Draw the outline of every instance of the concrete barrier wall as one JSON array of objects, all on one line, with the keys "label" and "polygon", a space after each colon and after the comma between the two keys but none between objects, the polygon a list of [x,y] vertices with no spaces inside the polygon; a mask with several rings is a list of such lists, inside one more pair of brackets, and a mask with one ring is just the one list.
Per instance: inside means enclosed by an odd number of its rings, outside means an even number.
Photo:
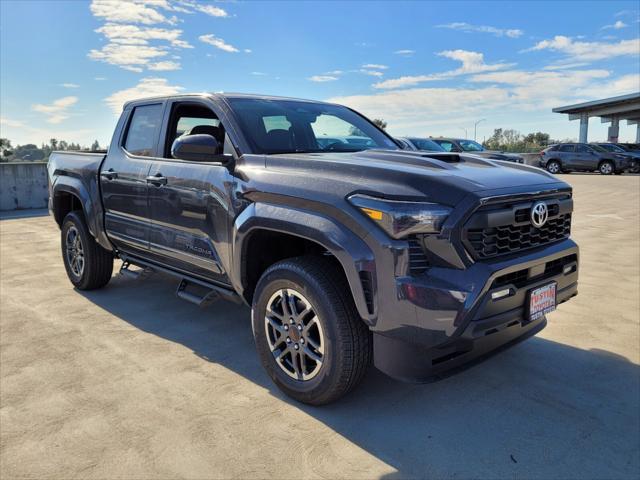
[{"label": "concrete barrier wall", "polygon": [[0,163],[0,210],[8,210],[42,208],[46,208],[48,201],[48,193],[47,166],[46,162],[13,162],[9,163]]}]

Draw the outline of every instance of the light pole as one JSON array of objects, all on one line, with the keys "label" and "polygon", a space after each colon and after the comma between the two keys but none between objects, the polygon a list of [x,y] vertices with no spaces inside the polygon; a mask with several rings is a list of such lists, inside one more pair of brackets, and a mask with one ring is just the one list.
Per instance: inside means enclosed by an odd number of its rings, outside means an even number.
[{"label": "light pole", "polygon": [[465,139],[469,137],[468,136],[467,128],[463,127],[458,127],[462,130],[464,130],[465,134]]},{"label": "light pole", "polygon": [[474,141],[476,141],[477,137],[477,125],[483,121],[487,120],[485,119],[481,119],[476,122],[475,121],[474,128]]}]

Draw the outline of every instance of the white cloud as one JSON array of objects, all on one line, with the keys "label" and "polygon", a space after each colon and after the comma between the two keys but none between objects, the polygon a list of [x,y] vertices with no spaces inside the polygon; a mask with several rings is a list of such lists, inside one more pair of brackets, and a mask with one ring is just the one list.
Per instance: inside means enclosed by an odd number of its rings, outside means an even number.
[{"label": "white cloud", "polygon": [[166,41],[172,46],[179,48],[193,48],[189,43],[181,39],[182,30],[178,29],[168,29],[151,27],[140,27],[136,25],[128,25],[108,23],[94,31],[104,35],[110,42],[126,44],[133,44],[146,45],[151,41],[155,40]]},{"label": "white cloud", "polygon": [[252,53],[252,50],[250,49],[244,49],[244,53]]},{"label": "white cloud", "polygon": [[12,127],[17,128],[22,127],[24,126],[24,122],[7,118],[3,117],[0,117],[0,125],[8,127]]},{"label": "white cloud", "polygon": [[415,50],[405,49],[401,49],[403,50],[397,50],[392,53],[403,56],[412,56],[415,52]]},{"label": "white cloud", "polygon": [[167,55],[167,51],[160,47],[144,45],[123,45],[112,43],[106,45],[100,50],[92,49],[87,56],[92,59],[115,65],[130,71],[141,72],[143,66],[147,66],[153,60]]},{"label": "white cloud", "polygon": [[94,80],[99,81],[105,81],[108,79],[105,77],[101,77],[97,76],[99,77],[94,77]]},{"label": "white cloud", "polygon": [[389,68],[387,65],[379,64],[365,64],[360,68],[367,69],[376,69],[385,70]]},{"label": "white cloud", "polygon": [[205,13],[208,15],[215,17],[228,17],[228,13],[221,8],[211,5],[197,5],[195,8],[201,12]]},{"label": "white cloud", "polygon": [[383,118],[389,123],[392,133],[397,135],[408,134],[423,135],[431,133],[436,134],[448,129],[449,134],[455,134],[458,126],[473,124],[474,119],[487,118],[497,126],[509,125],[510,129],[532,118],[556,118],[550,113],[553,107],[627,93],[637,90],[640,83],[640,76],[635,74],[612,78],[610,71],[599,69],[585,70],[535,71],[514,70],[480,73],[473,75],[464,87],[411,88],[366,94],[331,98],[330,101],[345,104],[372,118]]},{"label": "white cloud", "polygon": [[79,85],[74,83],[63,83],[58,86],[61,86],[65,88],[71,88],[76,89],[74,88],[79,88]]},{"label": "white cloud", "polygon": [[341,70],[334,70],[332,71],[326,72],[325,75],[334,75],[334,76],[338,75],[342,75],[344,72]]},{"label": "white cloud", "polygon": [[78,102],[78,98],[74,96],[67,96],[53,101],[51,104],[34,104],[30,107],[33,111],[44,114],[48,123],[57,124],[70,117],[69,108]]},{"label": "white cloud", "polygon": [[[328,100],[349,106],[371,118],[383,118],[388,122],[396,134],[424,134],[423,129],[428,125],[433,124],[433,118],[444,124],[452,122],[452,119],[467,115],[482,114],[497,107],[507,105],[509,100],[508,92],[504,89],[495,87],[475,88],[416,88],[371,94],[335,97]],[[450,107],[456,104],[456,108]]]},{"label": "white cloud", "polygon": [[321,82],[319,83],[326,82],[334,81],[338,80],[338,77],[330,75],[315,75],[310,77],[307,79],[313,82]]},{"label": "white cloud", "polygon": [[258,76],[267,76],[267,73],[262,72],[258,71],[255,71],[251,72],[251,75]]},{"label": "white cloud", "polygon": [[464,22],[454,22],[449,24],[437,25],[437,28],[444,28],[466,32],[488,33],[498,37],[502,37],[505,36],[511,38],[517,38],[523,35],[523,31],[519,29],[507,29],[481,25],[474,25]]},{"label": "white cloud", "polygon": [[226,52],[234,53],[239,51],[238,48],[226,43],[223,39],[217,37],[213,34],[208,34],[206,35],[202,35],[198,37],[200,41],[206,43]]},{"label": "white cloud", "polygon": [[620,20],[619,20],[612,24],[603,26],[601,29],[615,29],[617,30],[625,28],[629,25]]},{"label": "white cloud", "polygon": [[484,56],[482,53],[463,50],[448,50],[437,53],[437,55],[461,62],[462,64],[459,68],[445,72],[413,76],[405,76],[380,82],[373,85],[376,89],[390,89],[407,87],[430,81],[434,81],[448,79],[456,76],[475,73],[500,70],[512,66],[512,64],[503,63],[489,64],[484,63]]},{"label": "white cloud", "polygon": [[169,85],[166,79],[154,77],[142,78],[136,86],[115,92],[104,100],[115,114],[119,114],[122,110],[123,105],[128,101],[147,97],[175,95],[184,90],[181,86]]},{"label": "white cloud", "polygon": [[589,62],[557,62],[548,65],[542,68],[542,70],[554,70],[552,71],[558,70],[571,69],[589,65]]},{"label": "white cloud", "polygon": [[[108,43],[101,48],[91,50],[88,55],[91,59],[108,63],[133,72],[141,72],[145,69],[153,71],[164,71],[180,69],[180,55],[170,55],[175,61],[158,61],[163,57],[169,55],[172,49],[194,48],[191,44],[182,38],[183,30],[164,26],[158,24],[174,25],[181,20],[174,16],[168,16],[172,13],[191,14],[201,13],[218,18],[229,17],[228,13],[220,7],[191,0],[93,0],[90,7],[93,15],[107,22],[95,31],[103,35]],[[202,35],[201,40],[227,52],[238,52],[237,48],[212,35]],[[245,53],[251,53],[246,48]]]},{"label": "white cloud", "polygon": [[382,71],[376,70],[364,69],[364,68],[359,70],[360,73],[367,75],[376,77],[380,77],[384,75]]},{"label": "white cloud", "polygon": [[180,63],[175,62],[171,61],[160,61],[162,62],[153,63],[149,64],[147,68],[152,71],[169,71],[178,70],[181,68]]},{"label": "white cloud", "polygon": [[564,54],[569,58],[575,61],[592,61],[612,58],[618,56],[640,56],[640,38],[624,40],[614,43],[576,41],[570,37],[562,36],[559,35],[549,40],[543,40],[525,51],[535,51],[548,50],[560,52]]},{"label": "white cloud", "polygon": [[168,18],[153,7],[160,7],[165,9],[169,9],[169,5],[167,1],[149,0],[93,0],[90,6],[90,10],[94,16],[104,18],[107,22],[152,24],[163,23],[172,23],[172,19]]},{"label": "white cloud", "polygon": [[509,108],[519,108],[529,110],[544,108],[550,108],[560,105],[568,99],[576,98],[576,93],[579,89],[588,87],[597,84],[601,89],[604,85],[598,81],[610,78],[610,71],[601,69],[592,70],[533,71],[515,70],[477,74],[472,77],[470,81],[479,83],[502,84],[507,86],[513,105]]}]

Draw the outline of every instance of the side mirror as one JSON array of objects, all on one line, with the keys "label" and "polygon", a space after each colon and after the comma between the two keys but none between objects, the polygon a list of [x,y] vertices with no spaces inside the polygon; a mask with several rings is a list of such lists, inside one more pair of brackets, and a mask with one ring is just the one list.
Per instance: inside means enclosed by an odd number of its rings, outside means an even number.
[{"label": "side mirror", "polygon": [[171,148],[171,154],[173,158],[190,161],[201,162],[224,162],[223,156],[219,154],[220,144],[213,136],[206,134],[195,134],[178,137],[174,141]]}]

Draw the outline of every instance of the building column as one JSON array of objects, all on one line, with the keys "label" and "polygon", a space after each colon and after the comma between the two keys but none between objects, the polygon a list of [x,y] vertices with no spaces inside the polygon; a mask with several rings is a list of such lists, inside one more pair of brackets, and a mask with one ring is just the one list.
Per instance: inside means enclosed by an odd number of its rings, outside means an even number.
[{"label": "building column", "polygon": [[614,116],[611,120],[611,125],[608,129],[608,141],[613,143],[617,143],[618,142],[619,132],[619,118],[615,117]]},{"label": "building column", "polygon": [[588,114],[587,114],[582,113],[580,117],[580,125],[579,142],[582,143],[587,143],[588,135],[588,124],[589,118]]},{"label": "building column", "polygon": [[635,143],[640,143],[640,120],[636,125],[636,136]]}]

